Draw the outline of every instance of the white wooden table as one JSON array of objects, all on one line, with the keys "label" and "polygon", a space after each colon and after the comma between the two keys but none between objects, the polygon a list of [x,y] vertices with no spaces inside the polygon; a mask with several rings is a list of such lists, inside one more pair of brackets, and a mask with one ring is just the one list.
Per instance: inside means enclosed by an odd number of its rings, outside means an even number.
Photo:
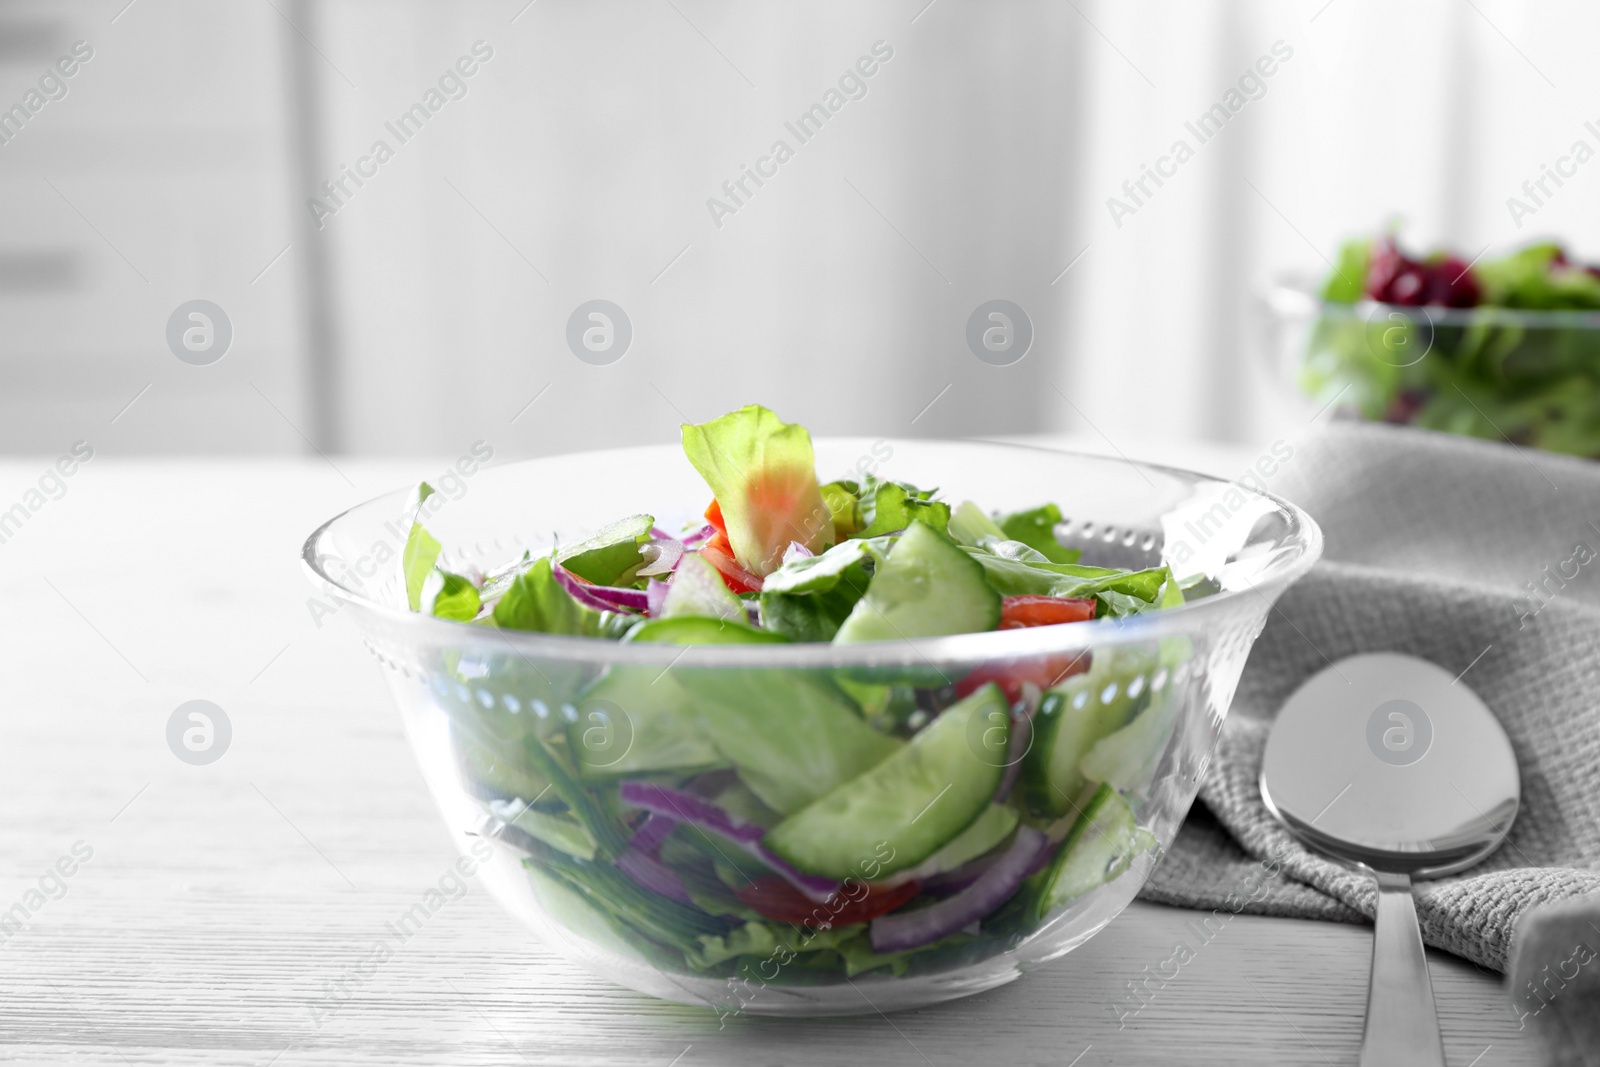
[{"label": "white wooden table", "polygon": [[[475,886],[440,911],[372,974],[347,982],[337,1010],[317,1020],[316,1006],[455,858],[414,766],[379,670],[344,617],[313,622],[296,554],[306,532],[340,508],[443,467],[438,463],[323,461],[132,462],[97,457],[0,547],[0,812],[0,911],[20,904],[32,917],[0,947],[0,1059],[30,1063],[357,1064],[900,1064],[1354,1064],[1363,1014],[1369,947],[1367,928],[1241,916],[1120,1030],[1112,1005],[1127,1006],[1125,983],[1170,955],[1190,912],[1137,904],[1082,949],[1012,986],[930,1010],[821,1021],[729,1020],[611,987],[553,956]],[[1451,1065],[1496,1067],[1535,1060],[1495,979],[1452,957],[1432,956],[1433,977]],[[207,767],[183,764],[167,747],[166,722],[179,703],[200,697],[223,707],[234,729],[226,755]],[[48,460],[0,462],[0,512],[38,481]],[[71,877],[48,874],[64,856]]]}]

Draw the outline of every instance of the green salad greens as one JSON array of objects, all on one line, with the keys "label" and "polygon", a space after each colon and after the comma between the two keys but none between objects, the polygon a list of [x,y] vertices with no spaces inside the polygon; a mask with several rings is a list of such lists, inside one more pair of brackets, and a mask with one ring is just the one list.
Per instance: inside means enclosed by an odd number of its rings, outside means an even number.
[{"label": "green salad greens", "polygon": [[1600,458],[1600,269],[1570,261],[1560,245],[1542,242],[1502,257],[1467,262],[1446,252],[1416,259],[1402,251],[1390,235],[1346,242],[1320,293],[1322,308],[1311,335],[1301,372],[1302,387],[1323,403],[1335,402],[1363,417]]},{"label": "green salad greens", "polygon": [[[596,667],[551,654],[456,652],[441,656],[429,679],[464,787],[483,807],[483,832],[518,850],[543,907],[578,937],[672,973],[799,984],[838,981],[864,972],[927,973],[1005,950],[1061,909],[1119,876],[1156,845],[1134,816],[1172,731],[1189,643],[1170,639],[1107,644],[1096,651],[992,660],[970,667],[745,667],[617,663]],[[401,564],[406,608],[468,625],[633,643],[764,645],[879,642],[1131,616],[1181,605],[1185,594],[1166,567],[1134,570],[1088,566],[1056,539],[1057,504],[992,515],[968,500],[951,506],[935,491],[870,475],[820,484],[807,431],[753,405],[683,431],[684,452],[712,490],[705,523],[668,533],[648,513],[629,516],[535,558],[531,552],[490,574],[450,566],[450,552],[416,520],[431,489],[419,486]]]}]

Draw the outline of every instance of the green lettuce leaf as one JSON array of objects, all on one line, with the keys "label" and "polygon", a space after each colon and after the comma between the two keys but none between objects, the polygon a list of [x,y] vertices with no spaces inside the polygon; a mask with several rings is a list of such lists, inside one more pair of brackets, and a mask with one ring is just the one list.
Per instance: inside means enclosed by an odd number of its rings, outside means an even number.
[{"label": "green lettuce leaf", "polygon": [[526,570],[519,574],[496,604],[493,613],[494,624],[503,629],[581,636],[603,636],[601,614],[577,602],[555,579],[550,558],[542,557]]},{"label": "green lettuce leaf", "polygon": [[720,507],[735,558],[741,567],[760,577],[776,570],[789,543],[796,542],[817,553],[834,541],[832,515],[823,501],[814,468],[814,454],[809,433],[802,426],[784,423],[771,411],[758,405],[750,405],[704,424],[682,426],[682,442],[687,457],[706,481]]},{"label": "green lettuce leaf", "polygon": [[895,482],[878,482],[869,498],[864,496],[860,503],[860,510],[868,525],[852,536],[860,538],[873,538],[904,529],[914,520],[919,519],[943,533],[947,530],[951,513],[949,505],[929,499],[930,492],[921,491]]},{"label": "green lettuce leaf", "polygon": [[881,561],[887,554],[889,539],[849,539],[819,555],[793,560],[768,576],[761,595],[762,625],[797,641],[831,641],[868,587],[871,577],[870,565]]},{"label": "green lettuce leaf", "polygon": [[431,536],[418,520],[421,506],[435,491],[427,482],[418,484],[410,510],[413,518],[401,558],[402,570],[409,609],[413,611],[420,610],[422,587],[431,573],[442,550],[441,543]]},{"label": "green lettuce leaf", "polygon": [[481,608],[480,591],[468,578],[435,568],[426,582],[419,604],[431,599],[430,614],[440,618],[469,622],[476,618]]},{"label": "green lettuce leaf", "polygon": [[851,569],[869,558],[881,558],[886,554],[887,542],[851,539],[834,546],[819,555],[794,559],[769,574],[763,585],[763,592],[786,593],[813,593],[832,590]]},{"label": "green lettuce leaf", "polygon": [[963,502],[956,507],[949,522],[947,531],[954,540],[963,545],[975,547],[983,544],[985,538],[1005,539],[1005,532],[973,502],[969,500]]},{"label": "green lettuce leaf", "polygon": [[736,767],[743,782],[771,809],[788,815],[859,774],[899,748],[902,742],[878,733],[865,723],[856,704],[824,675],[800,670],[678,667],[673,673],[693,698],[692,713],[726,759]]},{"label": "green lettuce leaf", "polygon": [[820,492],[825,506],[828,510],[833,523],[836,541],[851,536],[864,526],[859,511],[858,497],[860,492],[860,486],[853,481],[841,480],[821,485]]},{"label": "green lettuce leaf", "polygon": [[610,586],[626,586],[635,583],[637,569],[645,563],[639,547],[649,538],[654,522],[654,516],[640,514],[608,524],[586,539],[566,547],[559,552],[557,558],[567,570],[594,584]]}]

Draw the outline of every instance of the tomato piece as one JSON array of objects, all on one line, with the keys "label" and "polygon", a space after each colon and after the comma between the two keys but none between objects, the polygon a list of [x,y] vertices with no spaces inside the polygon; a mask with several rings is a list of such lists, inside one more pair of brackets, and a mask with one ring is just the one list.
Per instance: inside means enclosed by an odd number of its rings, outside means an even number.
[{"label": "tomato piece", "polygon": [[[956,696],[964,697],[991,681],[997,683],[1013,704],[1021,698],[1021,686],[1026,681],[1046,690],[1068,677],[1086,671],[1089,665],[1089,653],[1083,652],[1018,661],[987,664],[976,669],[956,684]],[[1097,602],[1092,598],[1068,598],[1039,595],[1023,595],[1003,597],[1000,630],[1089,620],[1095,617]]]},{"label": "tomato piece", "polygon": [[714,498],[703,514],[716,531],[700,549],[701,555],[718,570],[728,588],[737,594],[761,591],[762,580],[739,565],[732,548],[719,502]]},{"label": "tomato piece", "polygon": [[1091,655],[1085,652],[1039,657],[1023,661],[999,662],[980,666],[956,683],[955,692],[958,698],[963,698],[990,682],[996,682],[1013,705],[1022,697],[1021,685],[1028,681],[1042,690],[1059,684],[1068,677],[1088,671]]},{"label": "tomato piece", "polygon": [[894,910],[915,897],[920,891],[920,883],[913,881],[886,887],[861,882],[855,889],[856,899],[843,890],[829,903],[818,903],[808,898],[779,875],[757,877],[747,886],[734,892],[742,903],[774,921],[809,925],[814,929],[829,924],[840,926],[864,923]]},{"label": "tomato piece", "polygon": [[761,591],[763,583],[761,579],[745,570],[735,561],[725,533],[718,531],[699,551],[700,555],[718,571],[729,589],[738,594]]},{"label": "tomato piece", "polygon": [[1097,602],[1094,598],[1075,598],[1040,595],[1022,595],[1003,597],[1001,620],[997,628],[1001,630],[1090,620],[1095,617]]}]

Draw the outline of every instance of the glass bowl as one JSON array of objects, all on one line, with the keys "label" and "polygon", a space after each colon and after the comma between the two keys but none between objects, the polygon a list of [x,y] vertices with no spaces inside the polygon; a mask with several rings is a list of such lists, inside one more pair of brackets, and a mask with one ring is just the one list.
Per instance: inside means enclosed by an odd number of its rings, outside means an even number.
[{"label": "glass bowl", "polygon": [[[480,876],[501,903],[555,949],[624,987],[730,1014],[819,1015],[911,1008],[994,988],[1084,943],[1132,901],[1189,810],[1246,659],[1274,600],[1320,556],[1321,532],[1303,511],[1266,493],[1205,476],[1112,459],[1001,444],[837,439],[815,444],[822,476],[866,473],[940,488],[942,498],[1012,511],[1057,501],[1066,516],[1055,534],[1087,563],[1135,568],[1169,562],[1180,576],[1200,576],[1184,605],[1146,614],[1016,630],[858,644],[657,645],[505,631],[406,612],[399,572],[406,490],[382,496],[334,518],[310,535],[303,554],[313,582],[342,604],[383,666],[419,765],[458,847],[484,861]],[[572,817],[599,820],[593,839],[626,839],[643,817],[621,801],[618,780],[629,777],[631,752],[649,750],[665,704],[690,708],[694,732],[679,741],[716,757],[719,743],[791,745],[797,767],[814,756],[811,739],[777,719],[806,698],[846,699],[872,731],[913,739],[939,723],[956,687],[980,670],[1016,678],[1041,670],[1061,678],[1051,712],[1122,724],[1080,766],[1088,772],[1027,818],[1046,836],[1023,887],[935,950],[878,954],[844,908],[910,876],[880,877],[883,842],[808,916],[757,928],[710,906],[662,905],[589,844],[569,840]],[[492,566],[578,538],[619,517],[649,510],[664,529],[698,519],[710,494],[676,447],[648,447],[545,458],[476,471],[439,488],[445,503],[426,521],[454,571]],[[1013,741],[997,749],[984,729],[966,729],[965,753],[944,743],[952,787],[1002,779],[1031,799],[1042,786],[1032,741],[1047,734],[1015,723],[1039,706],[1038,691],[1018,686],[1025,698],[1008,710]],[[761,864],[735,843],[682,824],[668,842],[732,888]],[[727,800],[749,790],[729,771],[645,777]],[[1007,845],[920,885],[955,891]],[[610,700],[593,696],[604,678]],[[749,728],[729,731],[727,715]]]},{"label": "glass bowl", "polygon": [[1523,445],[1600,459],[1600,312],[1579,310],[1529,310],[1495,307],[1458,308],[1392,305],[1369,301],[1346,305],[1321,300],[1309,285],[1296,280],[1275,287],[1265,296],[1266,349],[1284,380],[1296,380],[1318,409],[1332,406],[1338,416],[1369,419]]}]

